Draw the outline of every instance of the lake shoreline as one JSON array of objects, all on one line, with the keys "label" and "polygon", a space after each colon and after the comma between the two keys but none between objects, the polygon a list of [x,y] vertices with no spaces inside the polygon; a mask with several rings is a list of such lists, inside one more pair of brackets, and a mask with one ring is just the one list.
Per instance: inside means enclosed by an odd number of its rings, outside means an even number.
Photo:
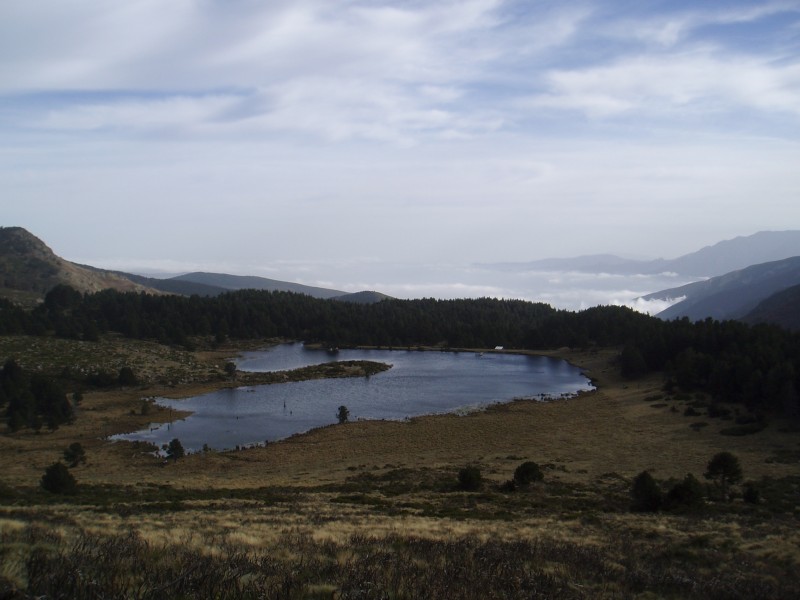
[{"label": "lake shoreline", "polygon": [[[237,361],[237,376],[208,392],[193,394],[197,389],[181,389],[180,393],[161,396],[160,407],[182,412],[174,419],[114,436],[115,441],[147,441],[160,445],[167,442],[165,435],[178,437],[186,447],[196,451],[207,446],[225,452],[243,446],[276,442],[333,424],[337,407],[347,406],[352,421],[406,421],[420,417],[449,414],[472,414],[496,405],[523,400],[544,401],[564,399],[592,389],[592,383],[579,368],[561,359],[529,353],[457,349],[444,353],[435,348],[396,349],[358,348],[328,349],[287,344],[280,347],[247,353]],[[390,369],[391,364],[397,364],[388,378],[381,377],[368,385],[332,382],[339,378],[367,377]],[[272,391],[265,389],[264,384],[300,382],[300,386],[282,386]],[[182,403],[188,393],[190,402]]]}]

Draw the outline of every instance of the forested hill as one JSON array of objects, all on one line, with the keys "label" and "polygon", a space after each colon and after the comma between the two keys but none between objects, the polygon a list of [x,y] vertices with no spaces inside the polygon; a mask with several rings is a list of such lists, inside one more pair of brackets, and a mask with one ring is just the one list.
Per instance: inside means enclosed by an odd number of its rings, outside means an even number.
[{"label": "forested hill", "polygon": [[744,322],[752,324],[765,323],[773,323],[794,331],[800,332],[800,285],[796,285],[779,292],[762,301],[756,308],[742,318]]},{"label": "forested hill", "polygon": [[371,305],[318,299],[294,293],[245,290],[223,294],[213,298],[164,296],[106,291],[84,295],[63,285],[50,291],[41,306],[28,312],[7,302],[0,302],[0,334],[58,335],[92,341],[106,331],[188,347],[214,340],[278,337],[314,341],[336,346],[369,345],[389,347],[436,346],[443,348],[492,348],[501,344],[507,348],[544,350],[565,346],[581,348],[616,346],[622,348],[619,365],[624,375],[633,378],[650,371],[664,370],[668,386],[706,392],[718,401],[743,403],[752,410],[779,410],[790,415],[800,414],[797,391],[800,387],[800,335],[770,326],[751,326],[734,321],[718,322],[710,319],[693,324],[688,319],[665,321],[621,307],[597,307],[578,312],[557,310],[547,305],[515,300],[480,299],[472,300],[385,300]]}]

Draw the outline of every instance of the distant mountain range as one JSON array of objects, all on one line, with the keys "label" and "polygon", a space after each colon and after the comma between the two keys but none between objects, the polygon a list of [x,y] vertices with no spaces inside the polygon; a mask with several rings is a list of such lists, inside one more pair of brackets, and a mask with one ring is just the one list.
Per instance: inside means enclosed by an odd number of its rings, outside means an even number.
[{"label": "distant mountain range", "polygon": [[[644,300],[681,300],[658,314],[663,319],[687,317],[695,321],[710,317],[718,320],[737,319],[752,323],[769,322],[800,330],[800,231],[766,232],[724,241],[672,260],[634,261],[610,255],[595,255],[564,259],[551,259],[522,263],[507,263],[484,266],[491,269],[560,271],[569,270],[598,273],[643,274],[668,271],[710,279],[645,295]],[[33,305],[58,283],[66,284],[84,293],[110,289],[158,294],[213,296],[235,290],[248,289],[293,292],[320,298],[362,303],[378,302],[389,297],[378,292],[366,291],[349,294],[341,291],[258,277],[198,272],[160,279],[76,264],[59,257],[42,241],[21,227],[0,227],[0,295],[22,304]]]},{"label": "distant mountain range", "polygon": [[201,272],[194,272],[166,279],[150,278],[136,275],[124,274],[132,280],[147,286],[164,292],[185,295],[214,296],[230,291],[248,289],[268,291],[279,291],[299,293],[322,299],[332,299],[357,303],[374,303],[391,297],[375,291],[363,291],[351,293],[255,276],[246,276]]},{"label": "distant mountain range", "polygon": [[721,275],[756,264],[779,260],[800,255],[800,231],[769,231],[723,241],[688,254],[672,259],[638,260],[628,259],[608,254],[589,255],[570,258],[558,258],[524,262],[498,263],[478,265],[486,269],[509,271],[572,271],[628,275],[672,272],[681,275],[699,277],[712,277]]},{"label": "distant mountain range", "polygon": [[486,269],[513,272],[539,271],[550,272],[572,271],[597,274],[646,275],[668,272],[687,277],[703,277],[708,279],[642,296],[643,300],[680,300],[656,316],[665,319],[687,317],[694,321],[710,317],[718,320],[737,319],[752,323],[767,322],[778,324],[788,328],[799,328],[797,323],[800,318],[800,290],[791,287],[800,284],[800,231],[776,231],[759,233],[720,242],[674,259],[632,260],[609,254],[588,255],[570,258],[555,258],[526,262],[499,263],[478,265]]},{"label": "distant mountain range", "polygon": [[731,319],[743,319],[763,301],[788,288],[800,284],[800,256],[754,265],[703,281],[661,291],[644,296],[643,300],[664,300],[684,298],[657,315],[661,318],[668,319],[687,317],[692,320],[700,320],[710,317],[718,320]]},{"label": "distant mountain range", "polygon": [[294,292],[318,298],[364,303],[376,302],[389,297],[378,292],[364,291],[350,294],[341,291],[258,277],[196,272],[167,279],[159,279],[72,263],[58,256],[41,240],[22,227],[0,227],[0,295],[25,304],[33,304],[42,299],[47,292],[58,284],[66,284],[84,293],[109,289],[164,294],[215,296],[229,291],[247,289]]}]

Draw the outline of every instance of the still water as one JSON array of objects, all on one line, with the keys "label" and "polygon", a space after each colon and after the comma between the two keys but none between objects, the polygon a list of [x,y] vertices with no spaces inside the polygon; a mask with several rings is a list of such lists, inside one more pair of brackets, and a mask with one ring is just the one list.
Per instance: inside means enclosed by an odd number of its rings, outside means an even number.
[{"label": "still water", "polygon": [[335,353],[306,349],[300,342],[243,354],[235,363],[242,371],[279,371],[332,361],[367,360],[392,364],[392,369],[366,378],[329,379],[226,389],[183,400],[157,399],[160,405],[194,413],[186,419],[133,433],[115,436],[111,439],[148,441],[160,446],[178,437],[187,451],[198,451],[205,445],[220,450],[274,441],[318,427],[336,423],[337,408],[343,404],[350,410],[350,419],[403,419],[426,414],[473,411],[489,404],[523,398],[558,397],[592,389],[592,385],[579,369],[562,360],[544,357],[496,353],[477,354],[468,352],[429,352],[398,350],[342,350]]}]

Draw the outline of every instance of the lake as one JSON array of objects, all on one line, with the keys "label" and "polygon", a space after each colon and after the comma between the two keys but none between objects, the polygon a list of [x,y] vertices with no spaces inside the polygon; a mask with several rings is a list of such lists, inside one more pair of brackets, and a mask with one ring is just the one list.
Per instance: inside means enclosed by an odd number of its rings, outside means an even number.
[{"label": "lake", "polygon": [[205,445],[220,450],[274,441],[336,422],[337,408],[344,404],[349,410],[351,419],[382,419],[399,420],[427,414],[475,411],[494,403],[526,398],[544,399],[566,396],[594,388],[578,368],[560,359],[502,353],[440,352],[405,350],[341,350],[334,353],[307,349],[301,343],[279,345],[260,351],[243,353],[235,362],[243,371],[280,371],[333,361],[367,360],[392,364],[392,369],[366,378],[327,379],[226,389],[183,400],[156,399],[160,405],[194,413],[185,419],[128,434],[113,436],[114,440],[135,440],[151,442],[159,446],[177,437],[187,451],[199,451]]}]

